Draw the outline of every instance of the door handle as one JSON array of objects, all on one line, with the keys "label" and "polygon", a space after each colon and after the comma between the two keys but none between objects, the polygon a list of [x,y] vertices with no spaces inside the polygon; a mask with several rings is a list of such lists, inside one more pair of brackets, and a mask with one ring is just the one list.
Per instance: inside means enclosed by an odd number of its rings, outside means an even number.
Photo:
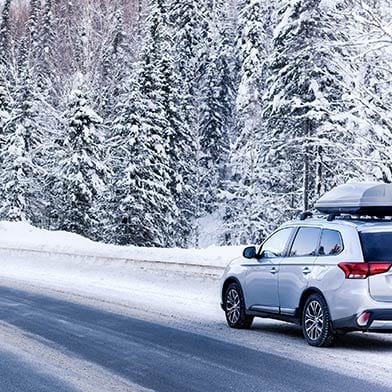
[{"label": "door handle", "polygon": [[302,269],[304,275],[307,275],[311,273],[311,269],[308,267],[304,267],[303,270]]},{"label": "door handle", "polygon": [[276,274],[278,271],[279,270],[275,267],[271,267],[273,268],[270,268],[269,272],[272,274]]}]

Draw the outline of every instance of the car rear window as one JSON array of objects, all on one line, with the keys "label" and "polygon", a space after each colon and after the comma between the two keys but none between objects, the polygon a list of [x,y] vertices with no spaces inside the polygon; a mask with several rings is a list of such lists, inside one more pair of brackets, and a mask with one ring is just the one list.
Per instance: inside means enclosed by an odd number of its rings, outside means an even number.
[{"label": "car rear window", "polygon": [[379,262],[392,261],[392,232],[360,232],[360,237],[364,259],[367,262]]},{"label": "car rear window", "polygon": [[333,256],[337,255],[342,252],[343,248],[343,243],[342,238],[339,232],[334,230],[327,229],[323,229],[320,242],[319,250],[318,252],[320,256]]},{"label": "car rear window", "polygon": [[300,227],[297,233],[289,254],[290,257],[307,256],[311,256],[316,254],[317,245],[319,241],[321,229],[320,228],[306,227]]}]

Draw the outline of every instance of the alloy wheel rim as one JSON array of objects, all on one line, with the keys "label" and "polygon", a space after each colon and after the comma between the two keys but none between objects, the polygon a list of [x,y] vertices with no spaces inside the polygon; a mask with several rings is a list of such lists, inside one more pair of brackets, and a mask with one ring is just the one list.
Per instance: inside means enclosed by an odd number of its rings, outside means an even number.
[{"label": "alloy wheel rim", "polygon": [[233,324],[234,324],[239,321],[240,315],[240,297],[238,293],[235,289],[231,289],[227,294],[226,299],[226,312],[228,320]]},{"label": "alloy wheel rim", "polygon": [[314,300],[310,302],[306,309],[305,316],[305,327],[306,333],[309,338],[314,341],[319,339],[322,333],[324,324],[324,314],[320,303]]}]

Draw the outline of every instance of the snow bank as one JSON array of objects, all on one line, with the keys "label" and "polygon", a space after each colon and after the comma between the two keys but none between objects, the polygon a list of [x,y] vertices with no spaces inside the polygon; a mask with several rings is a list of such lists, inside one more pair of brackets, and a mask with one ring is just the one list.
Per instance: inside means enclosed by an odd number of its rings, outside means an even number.
[{"label": "snow bank", "polygon": [[95,242],[78,235],[62,231],[49,231],[36,228],[24,222],[3,222],[0,222],[0,248],[5,248],[25,250],[40,251],[50,253],[59,253],[84,256],[92,256],[110,258],[118,258],[139,261],[143,261],[192,264],[224,267],[233,259],[240,256],[244,247],[222,247],[212,246],[205,249],[154,248],[150,248],[131,246],[121,246],[111,245]]},{"label": "snow bank", "polygon": [[21,284],[22,286],[48,288],[61,292],[70,293],[88,298],[104,298],[105,301],[125,303],[131,307],[145,311],[158,307],[163,313],[177,314],[185,309],[189,317],[197,319],[199,315],[215,317],[219,310],[219,300],[220,296],[218,280],[229,261],[241,254],[242,247],[212,247],[205,249],[174,249],[142,248],[131,246],[119,246],[97,243],[72,233],[41,230],[24,223],[0,222],[0,279],[3,284]]}]

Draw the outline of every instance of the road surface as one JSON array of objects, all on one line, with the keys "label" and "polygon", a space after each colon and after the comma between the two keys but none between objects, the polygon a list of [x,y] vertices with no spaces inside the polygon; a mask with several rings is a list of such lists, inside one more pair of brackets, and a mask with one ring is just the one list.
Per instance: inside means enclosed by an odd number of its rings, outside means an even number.
[{"label": "road surface", "polygon": [[[262,340],[271,334],[271,329],[267,330],[265,335],[256,328],[258,345],[241,345],[238,339],[216,339],[206,334],[192,332],[180,319],[172,323],[147,320],[144,318],[94,305],[67,295],[57,296],[50,290],[32,290],[28,287],[24,289],[19,285],[12,286],[10,282],[0,281],[0,334],[2,345],[0,351],[0,391],[35,391],[160,391],[168,392],[201,391],[313,391],[344,392],[370,390],[374,392],[392,390],[388,386],[337,371],[329,366],[314,366],[291,356],[278,355],[263,348]],[[366,344],[358,338],[358,356],[366,356]],[[310,349],[313,355],[328,356],[328,349]],[[297,344],[299,331],[294,327],[288,326],[291,336]],[[234,336],[243,336],[244,331],[228,330]],[[382,347],[392,352],[392,347],[387,344]],[[370,352],[374,341],[370,337],[369,344]],[[309,348],[303,345],[304,351]]]}]

